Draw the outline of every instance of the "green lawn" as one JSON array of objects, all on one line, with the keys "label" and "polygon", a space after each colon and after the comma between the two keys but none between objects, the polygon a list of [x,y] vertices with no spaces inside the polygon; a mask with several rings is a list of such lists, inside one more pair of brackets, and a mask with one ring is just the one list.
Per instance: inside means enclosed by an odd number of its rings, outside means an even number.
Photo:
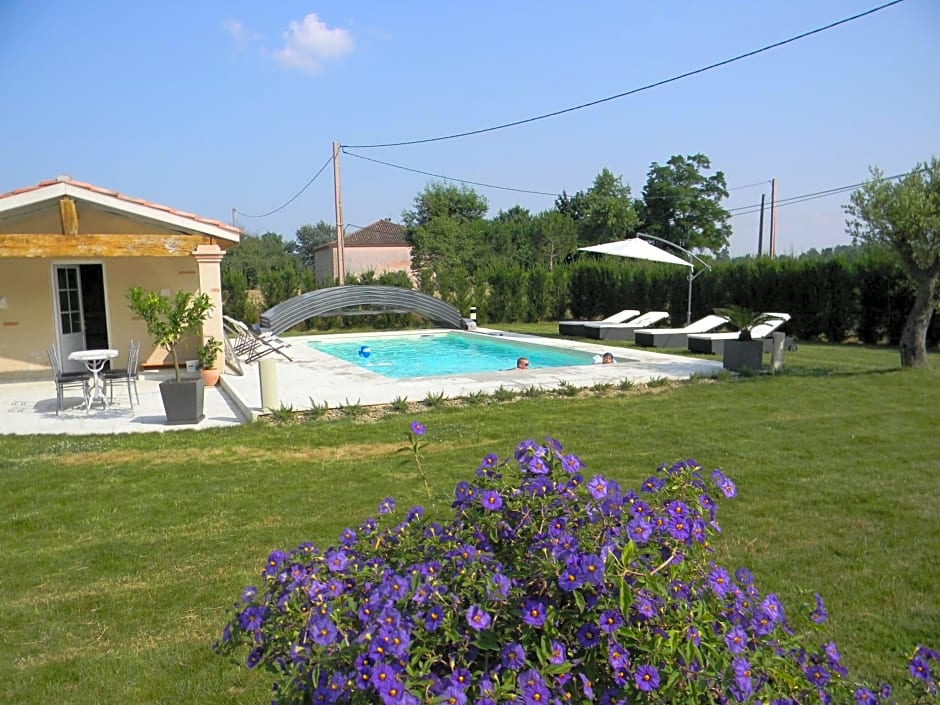
[{"label": "green lawn", "polygon": [[[852,673],[876,681],[902,679],[905,655],[921,642],[940,648],[940,492],[940,403],[940,356],[932,356],[933,369],[900,371],[896,350],[803,344],[787,357],[787,373],[575,398],[544,398],[430,410],[363,423],[352,420],[116,436],[0,437],[0,597],[1,697],[9,703],[267,703],[268,679],[215,656],[209,649],[242,587],[253,581],[269,551],[309,540],[323,546],[334,542],[341,529],[372,515],[379,500],[390,493],[403,505],[426,504],[430,514],[446,512],[454,483],[470,477],[480,458],[490,450],[505,455],[523,438],[553,435],[588,463],[587,475],[603,473],[634,487],[662,462],[694,456],[707,469],[720,466],[738,484],[739,498],[722,503],[719,555],[731,567],[750,566],[763,590],[777,592],[793,616],[819,591],[831,612],[827,633],[837,640]],[[407,423],[417,416],[429,427],[424,462],[435,496],[428,504],[420,478],[403,453]]]}]

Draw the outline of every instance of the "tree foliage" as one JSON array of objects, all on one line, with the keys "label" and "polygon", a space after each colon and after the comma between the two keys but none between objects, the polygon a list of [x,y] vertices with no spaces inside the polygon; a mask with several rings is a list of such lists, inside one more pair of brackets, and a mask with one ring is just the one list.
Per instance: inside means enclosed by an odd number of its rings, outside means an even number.
[{"label": "tree foliage", "polygon": [[703,172],[711,169],[710,160],[703,153],[686,156],[673,155],[664,166],[654,162],[649,169],[641,208],[642,232],[670,241],[688,250],[707,250],[717,255],[728,248],[732,228],[728,222],[730,215],[721,205],[721,200],[729,197],[723,172],[718,171],[707,177]]},{"label": "tree foliage", "polygon": [[336,236],[336,230],[334,226],[321,220],[314,225],[306,224],[297,229],[294,243],[287,243],[287,249],[292,253],[297,255],[304,266],[315,269],[314,253],[315,249],[334,240]]},{"label": "tree foliage", "polygon": [[624,184],[621,176],[616,176],[608,169],[604,167],[586,193],[579,192],[561,202],[556,199],[556,209],[572,218],[577,226],[577,236],[579,247],[627,238],[635,234],[640,223],[629,185]]},{"label": "tree foliage", "polygon": [[934,156],[929,162],[917,165],[911,172],[896,181],[886,180],[878,167],[871,167],[872,179],[853,192],[845,209],[848,215],[847,228],[855,242],[863,242],[890,249],[898,258],[907,275],[916,287],[916,296],[904,326],[899,347],[902,367],[927,367],[926,342],[927,330],[938,303],[937,280],[940,275],[940,160]]}]

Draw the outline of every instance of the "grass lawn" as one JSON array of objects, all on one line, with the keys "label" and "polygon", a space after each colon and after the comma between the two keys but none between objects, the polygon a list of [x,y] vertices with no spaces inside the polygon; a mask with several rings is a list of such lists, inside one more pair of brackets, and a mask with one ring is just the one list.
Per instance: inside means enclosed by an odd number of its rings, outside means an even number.
[{"label": "grass lawn", "polygon": [[[802,606],[821,592],[831,615],[824,635],[835,638],[852,673],[873,681],[902,680],[907,655],[919,642],[940,648],[940,441],[940,356],[932,355],[933,369],[900,371],[897,350],[803,344],[786,358],[787,374],[565,398],[551,397],[436,409],[364,423],[351,420],[115,436],[0,436],[0,614],[4,615],[0,638],[0,701],[15,703],[177,703],[181,705],[268,702],[268,679],[213,654],[210,648],[243,586],[253,582],[270,550],[310,540],[322,547],[334,543],[340,531],[372,515],[380,499],[393,494],[401,508],[424,503],[430,515],[445,513],[456,481],[469,478],[485,453],[509,454],[519,440],[554,435],[587,463],[586,477],[598,472],[635,487],[661,463],[694,456],[707,469],[720,466],[738,485],[738,499],[721,503],[719,558],[730,567],[749,566],[763,591],[778,593],[794,622],[805,624]],[[421,481],[403,448],[408,423],[416,416],[429,427],[424,460],[435,498],[427,503]],[[546,326],[512,326],[527,332],[551,332]]]}]

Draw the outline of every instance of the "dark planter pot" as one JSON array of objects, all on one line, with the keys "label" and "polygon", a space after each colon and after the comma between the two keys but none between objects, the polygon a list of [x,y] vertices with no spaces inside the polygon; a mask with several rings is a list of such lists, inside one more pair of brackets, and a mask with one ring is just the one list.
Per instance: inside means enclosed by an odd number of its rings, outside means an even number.
[{"label": "dark planter pot", "polygon": [[759,340],[744,341],[740,340],[730,340],[724,342],[723,367],[730,371],[741,371],[747,369],[753,371],[760,371],[763,367],[763,341]]},{"label": "dark planter pot", "polygon": [[200,378],[186,379],[179,382],[172,380],[161,382],[159,386],[167,419],[167,424],[196,424],[204,420],[204,381]]}]

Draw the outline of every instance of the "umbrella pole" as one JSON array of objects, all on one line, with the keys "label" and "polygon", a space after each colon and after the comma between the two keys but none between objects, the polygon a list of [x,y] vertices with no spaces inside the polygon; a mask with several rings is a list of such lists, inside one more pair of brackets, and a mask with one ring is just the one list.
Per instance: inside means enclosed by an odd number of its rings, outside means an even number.
[{"label": "umbrella pole", "polygon": [[686,327],[691,323],[692,293],[692,288],[694,276],[693,271],[695,270],[691,269],[688,276],[688,288],[687,311],[687,318]]}]

